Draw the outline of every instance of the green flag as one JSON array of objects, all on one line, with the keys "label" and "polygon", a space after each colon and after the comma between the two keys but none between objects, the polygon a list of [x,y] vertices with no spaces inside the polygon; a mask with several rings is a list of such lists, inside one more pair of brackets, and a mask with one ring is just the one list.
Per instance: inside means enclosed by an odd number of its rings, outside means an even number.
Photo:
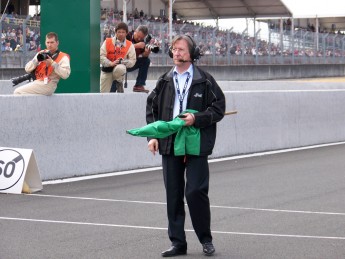
[{"label": "green flag", "polygon": [[181,119],[177,117],[173,120],[168,122],[159,120],[159,121],[154,122],[140,128],[138,128],[127,130],[127,133],[132,135],[135,136],[145,137],[156,138],[163,138],[168,137],[168,136],[177,132],[185,125],[185,121],[181,120]]},{"label": "green flag", "polygon": [[[185,121],[177,117],[170,121],[157,121],[149,124],[140,128],[136,128],[125,131],[134,136],[156,138],[164,138],[176,133],[177,133],[174,144],[174,151],[175,155],[187,155],[185,154],[194,155],[200,155],[200,130],[192,126],[185,127]],[[193,110],[187,110],[182,113],[190,112],[188,113],[194,113],[198,111]]]}]

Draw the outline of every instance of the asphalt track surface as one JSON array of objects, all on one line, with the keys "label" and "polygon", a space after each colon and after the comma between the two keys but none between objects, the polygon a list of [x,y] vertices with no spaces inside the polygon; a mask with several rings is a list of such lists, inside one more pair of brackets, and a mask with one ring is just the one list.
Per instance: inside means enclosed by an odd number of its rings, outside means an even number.
[{"label": "asphalt track surface", "polygon": [[[218,161],[211,161],[210,195],[212,218],[212,230],[216,251],[215,258],[345,258],[345,144],[335,145],[287,152],[231,158]],[[171,246],[167,236],[167,228],[165,197],[161,169],[157,168],[143,172],[118,175],[88,180],[55,184],[45,184],[42,191],[31,195],[0,194],[0,259],[75,258],[160,258],[160,252]],[[191,225],[187,208],[186,223],[188,254],[177,258],[205,258]]]}]

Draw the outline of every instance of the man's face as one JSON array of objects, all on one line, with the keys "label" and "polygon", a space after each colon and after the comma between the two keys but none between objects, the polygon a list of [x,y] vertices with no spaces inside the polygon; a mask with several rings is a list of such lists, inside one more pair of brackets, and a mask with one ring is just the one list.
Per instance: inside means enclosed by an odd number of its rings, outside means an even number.
[{"label": "man's face", "polygon": [[[176,41],[172,49],[173,56],[173,60],[176,66],[177,65],[182,64],[186,62],[191,62],[191,58],[190,56],[188,44],[186,40],[182,39],[177,41]],[[183,61],[185,62],[180,62]]]},{"label": "man's face", "polygon": [[143,42],[145,37],[144,33],[140,31],[135,31],[134,34],[134,41],[137,42]]},{"label": "man's face", "polygon": [[126,37],[127,33],[127,31],[123,29],[118,29],[116,32],[116,38],[121,41],[124,41]]},{"label": "man's face", "polygon": [[60,42],[56,41],[55,37],[50,37],[52,38],[46,38],[45,45],[46,43],[46,47],[50,52],[54,53],[58,48],[59,43]]}]

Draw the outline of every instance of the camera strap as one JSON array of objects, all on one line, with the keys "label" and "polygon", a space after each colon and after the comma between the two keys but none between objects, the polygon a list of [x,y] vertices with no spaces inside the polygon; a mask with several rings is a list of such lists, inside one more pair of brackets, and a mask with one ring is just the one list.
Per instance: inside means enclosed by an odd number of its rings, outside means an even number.
[{"label": "camera strap", "polygon": [[55,61],[58,56],[60,52],[61,51],[57,49],[57,51],[50,57]]}]

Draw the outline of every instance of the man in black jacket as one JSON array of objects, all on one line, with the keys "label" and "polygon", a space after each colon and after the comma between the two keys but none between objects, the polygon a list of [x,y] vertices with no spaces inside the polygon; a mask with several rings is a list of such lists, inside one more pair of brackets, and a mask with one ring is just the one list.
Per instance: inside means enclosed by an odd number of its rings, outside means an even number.
[{"label": "man in black jacket", "polygon": [[[194,65],[193,61],[200,57],[199,49],[190,36],[182,35],[175,37],[172,42],[169,54],[173,59],[175,65],[173,69],[160,77],[155,88],[147,98],[146,116],[147,124],[159,120],[170,121],[187,109],[197,110],[197,113],[184,113],[185,126],[193,126],[200,129],[200,155],[174,156],[174,143],[175,135],[162,139],[149,139],[148,148],[154,154],[158,151],[162,156],[163,174],[166,191],[168,222],[168,234],[171,241],[171,247],[162,253],[163,257],[182,255],[187,253],[187,245],[184,227],[185,218],[184,199],[185,194],[193,226],[199,240],[202,245],[204,254],[212,255],[215,251],[212,241],[210,225],[211,218],[209,197],[208,199],[209,179],[208,157],[212,152],[216,137],[216,123],[223,118],[225,110],[225,98],[222,91],[212,76]],[[185,181],[185,169],[186,171],[186,184]]]}]

